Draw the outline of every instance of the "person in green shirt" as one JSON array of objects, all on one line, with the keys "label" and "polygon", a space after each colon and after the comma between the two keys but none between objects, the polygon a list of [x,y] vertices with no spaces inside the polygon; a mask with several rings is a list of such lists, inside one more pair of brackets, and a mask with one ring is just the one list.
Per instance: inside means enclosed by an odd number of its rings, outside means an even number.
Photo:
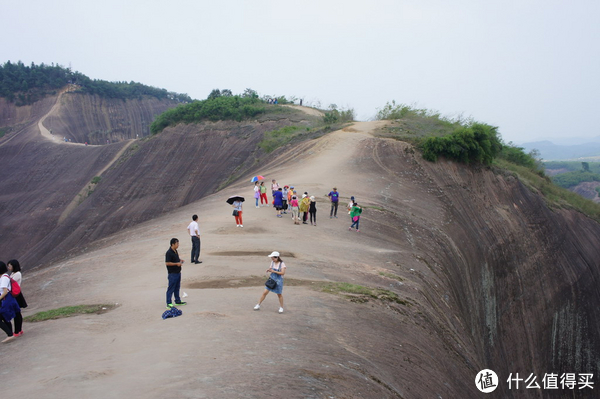
[{"label": "person in green shirt", "polygon": [[356,226],[356,231],[359,232],[359,223],[362,212],[362,208],[360,206],[359,207],[357,202],[354,202],[351,209],[350,214],[351,217],[353,222],[351,226],[350,225],[349,230],[352,230],[353,227]]}]

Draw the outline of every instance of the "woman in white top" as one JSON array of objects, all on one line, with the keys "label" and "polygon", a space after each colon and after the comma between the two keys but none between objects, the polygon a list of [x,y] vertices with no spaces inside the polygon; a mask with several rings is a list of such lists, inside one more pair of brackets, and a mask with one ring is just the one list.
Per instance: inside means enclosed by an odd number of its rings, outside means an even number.
[{"label": "woman in white top", "polygon": [[276,285],[273,289],[265,286],[265,290],[260,298],[258,303],[254,308],[254,310],[260,310],[260,306],[270,291],[278,295],[280,306],[279,313],[283,313],[283,297],[282,293],[284,282],[284,274],[285,276],[286,266],[280,256],[280,252],[274,251],[269,256],[271,259],[271,263],[270,268],[265,272],[270,273],[271,278],[276,281]]},{"label": "woman in white top", "polygon": [[[0,328],[7,334],[7,338],[1,341],[3,343],[9,342],[23,334],[21,330],[22,322],[22,317],[18,303],[11,293],[11,283],[8,272],[8,268],[4,262],[0,262],[0,299],[1,303],[0,312]],[[13,331],[11,321],[14,317],[15,321],[15,332],[13,335]]]},{"label": "woman in white top", "polygon": [[237,211],[237,214],[234,214],[235,219],[237,227],[243,227],[242,213],[243,209],[242,201],[234,201],[232,205],[234,209],[234,211]]},{"label": "woman in white top", "polygon": [[22,277],[20,264],[17,259],[13,259],[8,262],[7,267],[11,277],[13,279],[18,283],[22,291],[15,297],[21,309],[28,307],[27,303],[24,297],[22,287]]}]

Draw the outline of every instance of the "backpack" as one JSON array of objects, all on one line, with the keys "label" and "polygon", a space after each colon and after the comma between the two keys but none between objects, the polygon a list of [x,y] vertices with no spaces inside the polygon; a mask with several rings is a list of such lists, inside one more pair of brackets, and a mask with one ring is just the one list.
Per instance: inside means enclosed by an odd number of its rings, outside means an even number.
[{"label": "backpack", "polygon": [[13,297],[17,297],[21,292],[21,290],[19,284],[11,277],[7,274],[4,274],[9,278],[11,287],[11,293]]}]

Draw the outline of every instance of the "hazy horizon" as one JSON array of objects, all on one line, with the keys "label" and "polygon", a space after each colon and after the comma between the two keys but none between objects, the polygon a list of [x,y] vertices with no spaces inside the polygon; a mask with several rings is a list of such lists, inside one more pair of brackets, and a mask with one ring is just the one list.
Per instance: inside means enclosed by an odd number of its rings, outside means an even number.
[{"label": "hazy horizon", "polygon": [[593,138],[600,135],[595,119],[600,98],[600,84],[597,75],[600,65],[600,52],[598,48],[600,3],[589,0],[566,3],[555,1],[490,1],[485,3],[465,0],[450,3],[441,1],[378,1],[375,5],[357,1],[307,1],[295,4],[265,0],[250,3],[234,0],[226,4],[201,1],[183,1],[168,4],[138,1],[92,3],[60,0],[52,1],[11,2],[2,0],[1,29],[2,61],[67,65],[91,78],[112,81],[134,81],[203,99],[215,88],[241,93],[249,87],[261,94],[303,98],[305,103],[327,108],[330,104],[354,109],[359,120],[369,120],[389,101],[435,110],[449,117],[460,115],[497,126],[505,142],[521,143],[569,137]]}]

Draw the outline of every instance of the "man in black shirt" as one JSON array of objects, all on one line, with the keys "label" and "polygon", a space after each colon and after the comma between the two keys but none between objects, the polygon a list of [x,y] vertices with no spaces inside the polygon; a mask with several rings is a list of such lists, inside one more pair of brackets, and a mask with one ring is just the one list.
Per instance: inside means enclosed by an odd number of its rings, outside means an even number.
[{"label": "man in black shirt", "polygon": [[[177,250],[179,246],[179,240],[176,238],[172,238],[170,242],[170,247],[165,256],[165,261],[168,273],[168,288],[166,294],[167,310],[177,305],[181,306],[186,304],[186,302],[182,302],[180,298],[181,267],[184,261],[180,259]],[[175,296],[175,303],[170,302],[173,295]]]}]

